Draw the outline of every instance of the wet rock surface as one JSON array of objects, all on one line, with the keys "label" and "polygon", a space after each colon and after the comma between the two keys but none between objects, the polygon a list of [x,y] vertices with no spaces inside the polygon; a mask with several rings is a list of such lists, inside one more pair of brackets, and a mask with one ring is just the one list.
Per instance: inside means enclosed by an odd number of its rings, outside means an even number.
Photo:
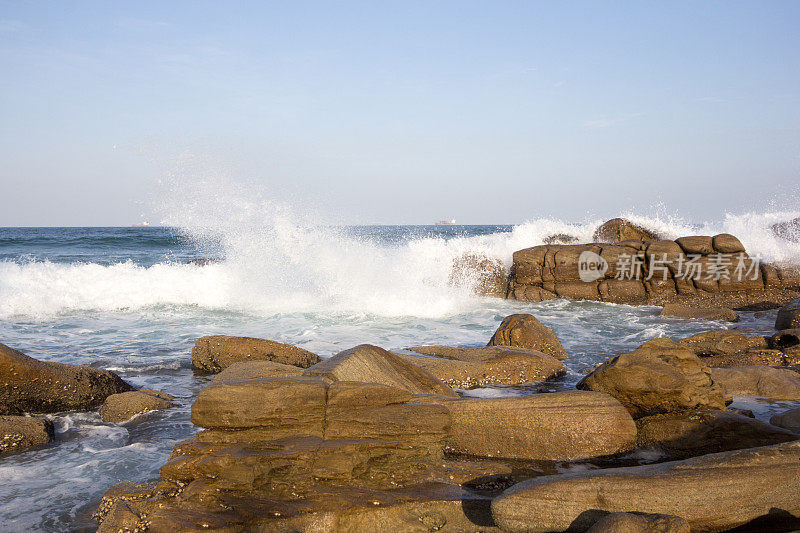
[{"label": "wet rock surface", "polygon": [[292,345],[264,339],[219,335],[198,338],[192,351],[192,363],[195,368],[203,372],[217,373],[237,362],[254,360],[269,361],[306,368],[322,361],[317,355]]},{"label": "wet rock surface", "polygon": [[167,409],[174,406],[171,400],[175,398],[167,393],[146,389],[136,391],[131,391],[112,395],[107,398],[100,409],[99,413],[103,421],[113,423],[121,423],[129,420],[136,415],[151,411]]},{"label": "wet rock surface", "polygon": [[531,314],[515,314],[505,317],[496,331],[491,338],[487,346],[509,346],[536,350],[561,360],[566,359],[568,356],[560,341],[552,329],[544,325]]},{"label": "wet rock surface", "polygon": [[42,446],[52,442],[54,435],[53,423],[43,418],[23,416],[0,415],[0,457],[14,453]]}]

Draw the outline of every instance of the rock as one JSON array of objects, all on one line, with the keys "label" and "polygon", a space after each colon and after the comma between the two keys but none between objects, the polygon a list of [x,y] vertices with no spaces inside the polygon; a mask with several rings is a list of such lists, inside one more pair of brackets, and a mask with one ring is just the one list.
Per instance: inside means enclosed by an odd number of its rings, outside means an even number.
[{"label": "rock", "polygon": [[96,408],[110,395],[130,390],[133,388],[112,372],[87,366],[44,362],[29,357],[0,343],[0,414],[47,413],[74,410],[88,410]]},{"label": "rock", "polygon": [[628,353],[611,358],[580,381],[576,387],[580,389],[604,392],[616,398],[630,411],[634,418],[655,414],[693,409],[724,409],[728,399],[723,389],[712,379],[710,370],[699,358],[686,348],[668,339],[655,339]]},{"label": "rock", "polygon": [[189,260],[185,263],[188,264],[198,266],[204,266],[221,262],[225,259],[221,258],[215,258],[197,258]]},{"label": "rock", "polygon": [[535,478],[513,486],[492,501],[492,516],[503,531],[516,532],[583,531],[607,513],[624,512],[654,513],[681,516],[690,522],[692,531],[723,531],[747,524],[759,524],[764,531],[774,525],[770,519],[796,521],[800,513],[800,441],[772,446],[712,454],[690,459],[652,465],[594,470]]},{"label": "rock", "polygon": [[447,442],[447,451],[466,455],[520,459],[561,461],[611,455],[631,450],[636,440],[636,426],[625,408],[608,395],[591,392],[570,391],[508,398],[470,398],[458,400],[445,400],[440,403],[448,408],[452,417],[452,427]]},{"label": "rock", "polygon": [[587,533],[690,533],[690,526],[688,521],[684,518],[672,515],[650,514],[644,513],[638,514],[634,513],[616,512],[607,515],[599,520],[587,530]]},{"label": "rock", "polygon": [[543,243],[546,244],[573,244],[578,242],[580,240],[576,237],[563,233],[557,233],[544,238]]},{"label": "rock", "polygon": [[672,316],[686,318],[712,320],[720,320],[734,322],[739,321],[739,315],[734,311],[730,309],[718,307],[706,307],[700,308],[682,304],[670,303],[663,306],[660,316]]},{"label": "rock", "polygon": [[479,295],[501,297],[506,297],[508,278],[508,271],[500,260],[477,254],[468,252],[454,260],[448,282],[451,286],[462,287],[468,287],[475,293]]},{"label": "rock", "polygon": [[416,394],[441,394],[447,396],[457,396],[454,392],[426,370],[407,362],[397,355],[376,346],[364,344],[341,352],[334,356],[305,370],[304,376],[318,376],[333,381],[356,381],[376,383],[395,387]]},{"label": "rock", "polygon": [[779,309],[775,325],[775,329],[780,330],[784,330],[800,328],[800,299],[796,299]]},{"label": "rock", "polygon": [[660,239],[655,232],[646,229],[627,220],[620,218],[614,218],[600,225],[595,232],[593,237],[595,242],[616,243],[629,240],[650,241],[656,241]]},{"label": "rock", "polygon": [[688,236],[676,239],[675,241],[687,255],[691,254],[708,255],[715,253],[713,242],[713,237],[707,236]]},{"label": "rock", "polygon": [[408,349],[430,357],[399,355],[406,361],[425,369],[450,387],[455,387],[464,389],[488,385],[517,385],[527,383],[538,383],[566,374],[566,368],[559,360],[535,350],[502,346],[474,348],[458,348],[442,346],[421,346]]},{"label": "rock", "polygon": [[800,400],[800,374],[791,370],[760,366],[745,366],[747,367],[723,368],[713,368],[711,371],[714,381],[720,384],[730,395],[752,395],[775,400]]},{"label": "rock", "polygon": [[794,408],[779,414],[772,416],[770,420],[770,424],[796,432],[800,432],[800,408]]},{"label": "rock", "polygon": [[744,352],[755,349],[765,349],[770,346],[766,338],[762,336],[748,336],[736,330],[719,330],[709,332],[701,333],[678,341],[678,343],[686,347],[701,357],[728,356]]},{"label": "rock", "polygon": [[198,339],[192,351],[192,363],[194,367],[204,372],[217,373],[237,362],[251,360],[261,360],[307,368],[321,361],[319,356],[303,349],[290,345],[269,340],[246,337],[220,336],[206,336]]},{"label": "rock", "polygon": [[543,325],[531,314],[513,314],[504,318],[499,327],[491,338],[487,346],[510,346],[530,349],[542,352],[562,361],[568,357],[560,341],[552,329]]},{"label": "rock", "polygon": [[736,253],[745,252],[745,248],[739,239],[732,235],[728,234],[720,234],[713,237],[713,249],[719,253]]},{"label": "rock", "polygon": [[304,370],[300,367],[267,361],[241,361],[231,365],[214,376],[213,383],[218,383],[267,377],[276,377],[299,376]]},{"label": "rock", "polygon": [[0,457],[50,443],[54,437],[54,430],[52,422],[43,418],[5,415],[0,417]]},{"label": "rock", "polygon": [[175,405],[170,400],[175,398],[168,394],[158,391],[145,389],[137,391],[130,391],[122,393],[110,395],[100,409],[99,413],[103,421],[110,423],[121,423],[130,419],[136,415],[150,411],[167,409]]},{"label": "rock", "polygon": [[712,453],[777,444],[797,440],[798,436],[790,432],[734,412],[724,411],[687,411],[687,412],[663,414],[645,417],[637,420],[637,448],[653,447],[663,452],[671,459],[682,459]]},{"label": "rock", "polygon": [[773,224],[771,228],[775,235],[791,242],[800,242],[800,217],[787,221]]},{"label": "rock", "polygon": [[800,346],[800,328],[785,330],[781,331],[771,337],[769,342],[772,347],[776,349],[783,350],[791,349]]}]

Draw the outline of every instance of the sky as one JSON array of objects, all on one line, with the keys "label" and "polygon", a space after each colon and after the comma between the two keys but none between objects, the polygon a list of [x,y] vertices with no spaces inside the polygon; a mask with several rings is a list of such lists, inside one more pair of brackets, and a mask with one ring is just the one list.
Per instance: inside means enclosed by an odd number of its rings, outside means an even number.
[{"label": "sky", "polygon": [[[153,207],[172,176],[201,181],[210,175],[244,183],[261,193],[345,223],[426,224],[447,217],[466,224],[515,223],[544,216],[576,221],[663,209],[697,222],[718,218],[724,214],[800,206],[800,1],[653,2],[469,2],[313,2],[97,1],[48,2],[0,1],[0,226],[128,225],[159,216]],[[180,168],[187,154],[203,162],[202,170]]]}]

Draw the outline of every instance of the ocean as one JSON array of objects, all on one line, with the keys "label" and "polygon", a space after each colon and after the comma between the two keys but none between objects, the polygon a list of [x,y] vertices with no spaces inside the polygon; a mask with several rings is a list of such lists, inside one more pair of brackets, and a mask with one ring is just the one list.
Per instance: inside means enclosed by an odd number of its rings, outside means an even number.
[{"label": "ocean", "polygon": [[[588,369],[616,353],[628,351],[653,338],[668,336],[677,339],[707,330],[736,327],[748,333],[771,334],[776,312],[744,313],[739,324],[660,318],[658,308],[556,300],[532,304],[475,296],[471,279],[452,279],[452,262],[465,253],[482,254],[509,264],[514,250],[542,243],[550,234],[567,233],[586,243],[601,220],[572,223],[543,218],[512,226],[337,226],[298,223],[279,211],[266,218],[232,210],[216,217],[178,216],[173,227],[78,228],[0,228],[0,341],[37,359],[102,367],[116,372],[133,385],[161,390],[177,397],[178,408],[141,415],[123,426],[103,423],[96,412],[74,412],[49,415],[56,425],[56,442],[45,448],[0,459],[0,523],[3,531],[91,531],[97,527],[90,516],[104,491],[117,482],[154,480],[175,443],[198,431],[189,421],[191,403],[211,378],[194,374],[190,362],[190,351],[198,336],[220,334],[255,336],[293,344],[327,357],[358,344],[371,343],[393,350],[424,344],[483,346],[506,314],[529,311],[555,330],[569,354],[567,376],[551,386],[570,389]],[[770,261],[800,261],[800,245],[773,236],[769,225],[798,216],[798,212],[727,215],[723,220],[698,224],[631,214],[625,216],[668,237],[728,232],[738,236],[750,252]],[[736,406],[752,408],[762,420],[792,405],[738,397]],[[491,397],[534,393],[522,387],[487,387],[463,392],[468,395]],[[217,260],[200,265],[187,263],[198,258]]]}]

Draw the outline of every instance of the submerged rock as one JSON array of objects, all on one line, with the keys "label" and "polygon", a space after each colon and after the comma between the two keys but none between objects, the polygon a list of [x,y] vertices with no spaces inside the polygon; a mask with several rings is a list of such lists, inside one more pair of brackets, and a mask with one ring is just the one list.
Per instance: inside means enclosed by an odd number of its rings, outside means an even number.
[{"label": "submerged rock", "polygon": [[54,430],[52,422],[44,418],[6,415],[0,417],[0,457],[50,443],[54,437]]},{"label": "submerged rock", "polygon": [[682,459],[712,453],[777,444],[797,440],[798,436],[791,432],[737,413],[726,411],[687,411],[687,412],[663,414],[645,417],[637,420],[637,448],[651,447],[660,450],[671,459]]},{"label": "submerged rock", "polygon": [[73,410],[90,410],[96,408],[110,395],[131,390],[132,387],[115,374],[109,371],[81,365],[73,365],[38,361],[0,343],[0,414],[45,413]]},{"label": "submerged rock", "polygon": [[656,339],[645,344],[631,352],[614,357],[605,362],[578,383],[578,389],[604,392],[616,398],[630,411],[634,418],[655,414],[695,409],[724,409],[728,399],[723,388],[712,377],[711,370],[691,351],[669,339]]},{"label": "submerged rock", "polygon": [[354,381],[369,382],[392,386],[416,394],[440,394],[448,396],[457,396],[452,390],[429,372],[404,360],[399,356],[376,346],[364,344],[344,351],[305,370],[304,376],[316,376],[335,381]]},{"label": "submerged rock", "polygon": [[429,357],[401,355],[404,360],[425,369],[449,386],[463,389],[489,385],[518,385],[528,383],[538,383],[566,374],[566,368],[563,363],[552,357],[538,351],[515,347],[497,346],[474,348],[458,348],[443,346],[419,346],[408,349]]},{"label": "submerged rock", "polygon": [[605,222],[598,227],[594,234],[594,242],[617,243],[630,240],[649,241],[655,241],[659,240],[659,236],[655,232],[646,229],[625,219],[619,218],[615,218]]},{"label": "submerged rock", "polygon": [[536,350],[561,360],[568,358],[567,354],[560,341],[552,329],[545,326],[531,314],[514,314],[505,317],[496,331],[491,338],[487,346],[509,346]]},{"label": "submerged rock", "polygon": [[175,406],[171,401],[174,397],[166,393],[148,389],[144,389],[137,391],[131,391],[112,395],[108,397],[100,409],[99,413],[103,421],[111,423],[121,423],[130,419],[135,415],[155,410],[163,410]]},{"label": "submerged rock", "polygon": [[671,316],[685,318],[712,320],[719,320],[733,322],[739,322],[739,314],[730,309],[719,307],[698,307],[675,303],[669,303],[664,305],[660,314],[662,316]]},{"label": "submerged rock", "polygon": [[198,339],[192,351],[192,363],[194,367],[204,372],[217,373],[237,362],[252,360],[272,361],[278,363],[307,368],[321,361],[320,357],[306,350],[291,345],[269,340],[246,337],[222,336],[206,336]]},{"label": "submerged rock", "polygon": [[535,478],[513,486],[492,502],[492,515],[497,525],[505,531],[547,532],[585,530],[609,512],[639,512],[681,516],[690,522],[692,531],[723,531],[743,525],[760,523],[764,530],[777,523],[796,526],[800,515],[800,441],[772,446],[712,454],[686,460],[650,465],[587,471]]}]

